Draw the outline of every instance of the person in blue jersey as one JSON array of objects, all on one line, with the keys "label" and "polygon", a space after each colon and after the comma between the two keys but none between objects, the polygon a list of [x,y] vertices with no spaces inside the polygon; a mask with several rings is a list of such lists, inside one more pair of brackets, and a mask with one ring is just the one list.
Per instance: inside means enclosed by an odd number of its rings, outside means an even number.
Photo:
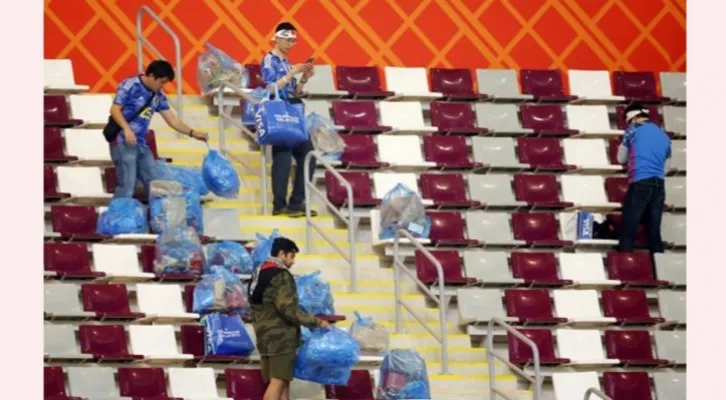
[{"label": "person in blue jersey", "polygon": [[[288,52],[295,46],[297,39],[297,30],[291,23],[283,22],[276,27],[273,39],[275,44],[272,50],[264,56],[261,66],[262,77],[267,86],[276,85],[282,99],[292,104],[298,104],[303,107],[300,97],[308,80],[315,73],[311,58],[305,63],[291,65],[287,57]],[[309,140],[295,147],[272,146],[272,158],[271,175],[273,198],[273,215],[287,215],[291,217],[304,217],[304,161],[307,154],[313,150],[313,143]],[[296,169],[292,193],[288,201],[288,186],[293,156],[296,162]],[[310,173],[312,174],[316,165],[314,157],[310,165]],[[302,74],[300,81],[294,76]],[[318,214],[313,211],[313,216]]]},{"label": "person in blue jersey", "polygon": [[178,132],[202,141],[207,141],[207,134],[194,130],[178,119],[169,106],[167,97],[162,90],[164,86],[175,79],[175,71],[169,62],[162,60],[155,60],[148,65],[144,74],[130,77],[121,82],[117,90],[110,112],[112,120],[109,125],[115,122],[117,131],[104,129],[104,134],[109,142],[111,157],[116,169],[117,185],[114,192],[114,198],[132,197],[138,180],[142,182],[146,195],[148,196],[149,183],[154,179],[155,161],[146,139],[149,126],[154,113],[158,112],[169,126]]},{"label": "person in blue jersey", "polygon": [[650,121],[647,109],[637,104],[631,104],[626,108],[625,115],[629,125],[625,132],[617,154],[618,162],[627,165],[629,185],[622,206],[622,219],[619,237],[619,251],[624,252],[633,252],[637,227],[643,221],[646,228],[649,249],[651,253],[663,253],[663,246],[661,235],[661,223],[665,198],[664,179],[668,160],[671,156],[671,141],[668,135],[658,126]]}]

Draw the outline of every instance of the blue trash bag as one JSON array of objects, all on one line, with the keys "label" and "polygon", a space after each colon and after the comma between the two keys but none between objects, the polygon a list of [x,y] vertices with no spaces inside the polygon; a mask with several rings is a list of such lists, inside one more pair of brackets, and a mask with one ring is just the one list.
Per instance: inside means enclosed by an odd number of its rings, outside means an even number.
[{"label": "blue trash bag", "polygon": [[220,152],[210,149],[203,162],[202,169],[202,175],[205,185],[216,195],[225,198],[237,198],[239,193],[240,185],[240,181],[237,172],[233,166]]},{"label": "blue trash bag", "polygon": [[203,213],[200,194],[195,190],[187,188],[183,188],[183,197],[186,207],[186,212],[185,219],[186,225],[195,229],[199,235],[203,235],[204,228],[203,227]]},{"label": "blue trash bag", "polygon": [[345,385],[350,377],[351,368],[358,363],[360,352],[357,342],[345,331],[333,327],[331,328],[320,328],[312,331],[308,340],[298,349],[294,372],[295,378],[323,384],[340,385]]},{"label": "blue trash bag", "polygon": [[131,198],[115,198],[110,201],[108,208],[98,217],[96,227],[97,233],[104,235],[133,234],[141,234],[148,233],[149,230],[146,211],[143,206],[138,200]]},{"label": "blue trash bag", "polygon": [[207,249],[207,258],[210,265],[220,265],[224,267],[229,271],[236,274],[252,274],[254,267],[252,258],[245,247],[238,242],[228,241],[221,242],[210,244]]},{"label": "blue trash bag", "polygon": [[156,238],[155,251],[154,269],[157,274],[181,273],[194,274],[201,274],[205,266],[205,259],[200,239],[196,231],[192,228],[184,226],[173,226],[168,228]]},{"label": "blue trash bag", "polygon": [[155,178],[158,180],[169,180],[181,183],[183,187],[189,188],[198,192],[202,196],[206,195],[210,192],[203,179],[201,170],[197,168],[174,166],[158,159],[156,165]]},{"label": "blue trash bag", "polygon": [[295,277],[300,308],[309,313],[315,315],[335,315],[334,302],[330,287],[327,282],[320,278],[320,270],[312,273],[304,275],[299,275]]},{"label": "blue trash bag", "polygon": [[382,363],[380,370],[380,374],[379,385],[376,391],[376,400],[382,400],[417,399],[430,399],[430,387],[425,362],[415,350],[403,349],[393,349],[387,353]]},{"label": "blue trash bag", "polygon": [[216,312],[204,316],[201,320],[204,327],[205,335],[205,355],[249,356],[254,351],[255,347],[241,319],[238,315],[227,315]]},{"label": "blue trash bag", "polygon": [[251,101],[247,99],[244,99],[244,107],[242,117],[242,123],[247,126],[255,124],[255,116],[259,102],[261,102],[266,96],[269,97],[269,92],[262,88],[257,88],[247,94],[255,101]]},{"label": "blue trash bag", "polygon": [[302,342],[304,343],[308,341],[311,338],[312,332],[310,329],[305,326],[301,326],[301,330]]},{"label": "blue trash bag", "polygon": [[266,261],[271,255],[272,246],[274,241],[279,235],[279,231],[276,229],[274,229],[268,238],[260,233],[256,233],[256,243],[251,254],[253,265],[255,269],[260,265]]},{"label": "blue trash bag", "polygon": [[306,129],[308,135],[311,139],[314,149],[322,153],[324,158],[335,161],[339,160],[345,149],[345,143],[338,133],[332,120],[321,115],[316,112],[308,114],[305,121]]},{"label": "blue trash bag", "polygon": [[399,183],[384,196],[381,204],[380,221],[380,239],[389,239],[394,237],[396,232],[401,229],[405,229],[413,236],[419,238],[428,238],[431,227],[431,219],[425,214],[425,210],[423,204],[419,195],[402,183]]},{"label": "blue trash bag", "polygon": [[213,265],[205,271],[199,284],[194,288],[193,297],[192,311],[196,313],[202,313],[215,310],[246,313],[249,308],[247,297],[246,288],[238,277],[222,266],[217,265]]},{"label": "blue trash bag", "polygon": [[200,56],[198,60],[197,71],[197,80],[202,93],[207,93],[213,89],[218,87],[222,84],[227,84],[238,89],[247,88],[249,81],[249,73],[241,64],[219,49],[208,42],[205,45],[206,49]]},{"label": "blue trash bag", "polygon": [[300,104],[291,104],[279,97],[279,92],[276,85],[271,85],[274,89],[274,99],[265,98],[259,103],[255,114],[256,130],[258,137],[258,143],[261,145],[270,145],[277,146],[294,147],[308,140],[309,137],[305,128],[304,107]]},{"label": "blue trash bag", "polygon": [[353,338],[357,341],[362,352],[371,352],[381,354],[389,350],[390,338],[387,329],[383,326],[374,322],[372,318],[368,317],[363,317],[355,310],[355,320],[349,328],[349,332]]},{"label": "blue trash bag", "polygon": [[186,226],[186,205],[184,200],[181,196],[183,192],[183,187],[179,182],[168,180],[153,180],[150,184],[149,215],[150,213],[149,224],[152,232],[157,234],[161,233],[169,226]]}]

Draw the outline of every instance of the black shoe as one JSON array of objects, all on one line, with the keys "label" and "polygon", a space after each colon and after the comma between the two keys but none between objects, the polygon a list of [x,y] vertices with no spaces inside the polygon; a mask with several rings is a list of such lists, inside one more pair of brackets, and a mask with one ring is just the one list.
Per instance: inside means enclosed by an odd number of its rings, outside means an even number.
[{"label": "black shoe", "polygon": [[287,208],[282,208],[284,209],[277,209],[272,211],[272,215],[274,216],[285,215],[289,214]]},{"label": "black shoe", "polygon": [[[287,215],[292,218],[298,218],[305,217],[306,213],[304,209],[300,209],[294,208],[296,209],[289,208],[291,209],[288,209]],[[311,217],[315,217],[319,214],[316,211],[311,209]]]}]

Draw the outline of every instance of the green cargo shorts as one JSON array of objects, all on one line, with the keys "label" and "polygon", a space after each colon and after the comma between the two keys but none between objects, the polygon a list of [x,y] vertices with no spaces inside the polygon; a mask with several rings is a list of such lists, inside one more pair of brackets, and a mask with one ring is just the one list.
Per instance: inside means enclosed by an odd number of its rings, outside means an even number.
[{"label": "green cargo shorts", "polygon": [[289,353],[267,356],[261,356],[261,371],[264,382],[267,383],[272,379],[278,379],[289,382],[293,379],[295,360],[296,362],[296,352],[291,352]]}]

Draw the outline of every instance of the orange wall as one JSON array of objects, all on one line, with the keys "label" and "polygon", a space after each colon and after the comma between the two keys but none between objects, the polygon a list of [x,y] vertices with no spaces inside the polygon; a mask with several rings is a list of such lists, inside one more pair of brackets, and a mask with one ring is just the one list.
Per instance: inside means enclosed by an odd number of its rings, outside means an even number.
[{"label": "orange wall", "polygon": [[[293,22],[299,29],[299,43],[291,55],[292,61],[301,61],[312,55],[321,63],[337,65],[389,65],[480,68],[533,68],[686,71],[685,0],[45,0],[45,58],[69,58],[73,60],[77,82],[90,85],[94,92],[112,92],[119,80],[136,73],[135,14],[141,5],[149,5],[179,34],[182,46],[184,90],[190,94],[198,91],[195,75],[196,62],[206,40],[244,63],[259,62],[270,44],[269,39],[276,24],[284,20]],[[168,59],[174,58],[171,41],[157,25],[147,22],[145,32]]]}]

